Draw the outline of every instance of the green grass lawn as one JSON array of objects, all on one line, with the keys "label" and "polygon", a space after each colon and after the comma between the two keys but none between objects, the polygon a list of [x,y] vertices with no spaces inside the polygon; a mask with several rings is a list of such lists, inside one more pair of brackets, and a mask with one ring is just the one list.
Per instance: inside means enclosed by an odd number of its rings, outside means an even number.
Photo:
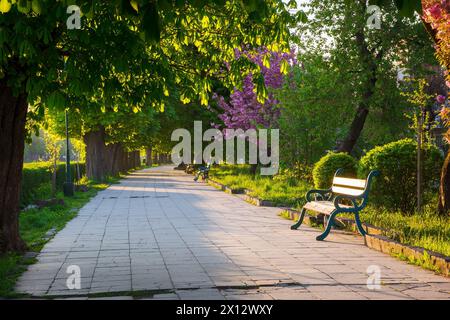
[{"label": "green grass lawn", "polygon": [[[372,206],[369,205],[361,214],[362,221],[384,229],[388,230],[385,235],[400,242],[408,245],[417,246],[449,256],[450,256],[450,217],[440,217],[435,214],[436,210],[437,199],[435,194],[422,214],[408,215],[401,212],[395,212]],[[300,209],[305,202],[305,195],[308,190],[312,188],[311,184],[307,182],[290,178],[286,179],[282,176],[274,177],[259,177],[253,178],[249,172],[249,166],[244,165],[240,166],[222,165],[218,167],[211,168],[210,176],[215,180],[233,188],[244,188],[252,190],[251,194],[263,200],[269,200],[279,203],[285,203],[290,205],[295,208]],[[353,218],[352,214],[346,217]]]},{"label": "green grass lawn", "polygon": [[[79,209],[91,199],[99,191],[108,187],[108,184],[89,184],[89,189],[85,192],[76,192],[74,197],[64,197],[61,192],[57,194],[57,198],[64,199],[64,205],[56,205],[39,209],[31,209],[20,213],[19,222],[20,220],[20,230],[22,238],[28,246],[29,251],[39,252],[48,240],[43,239],[46,233],[53,228],[58,231],[62,229],[68,221],[75,217]],[[14,297],[15,295],[13,291],[14,285],[17,279],[25,269],[24,265],[33,263],[35,259],[25,259],[22,255],[10,253],[0,257],[0,297]],[[112,180],[107,183],[112,183],[117,180]]]},{"label": "green grass lawn", "polygon": [[277,180],[269,176],[259,176],[253,177],[249,171],[249,166],[245,165],[240,166],[222,165],[219,167],[212,167],[210,173],[210,177],[216,181],[235,189],[246,189],[251,190],[250,195],[258,197],[258,198],[271,201],[278,205],[285,204],[292,206],[305,204],[304,195],[311,187],[311,186],[308,182],[289,179],[288,180],[282,179]]}]

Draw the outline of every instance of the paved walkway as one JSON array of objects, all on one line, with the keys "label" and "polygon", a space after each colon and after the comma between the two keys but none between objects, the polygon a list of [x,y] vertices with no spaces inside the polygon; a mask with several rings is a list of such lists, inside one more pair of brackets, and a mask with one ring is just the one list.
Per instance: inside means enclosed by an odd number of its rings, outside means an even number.
[{"label": "paved walkway", "polygon": [[[365,247],[361,237],[334,232],[323,242],[315,241],[319,231],[305,226],[296,231],[289,230],[290,222],[277,216],[279,209],[256,207],[205,184],[193,182],[192,177],[168,167],[161,167],[137,172],[100,193],[81,209],[78,215],[46,245],[38,257],[38,263],[30,266],[17,283],[16,290],[36,296],[81,296],[111,293],[130,296],[129,291],[141,291],[138,296],[156,299],[425,299],[450,299],[450,280]],[[368,290],[366,269],[371,265],[380,266],[382,286],[380,290]],[[69,290],[66,283],[68,277],[67,268],[73,265],[79,266],[81,273],[81,289]]]}]

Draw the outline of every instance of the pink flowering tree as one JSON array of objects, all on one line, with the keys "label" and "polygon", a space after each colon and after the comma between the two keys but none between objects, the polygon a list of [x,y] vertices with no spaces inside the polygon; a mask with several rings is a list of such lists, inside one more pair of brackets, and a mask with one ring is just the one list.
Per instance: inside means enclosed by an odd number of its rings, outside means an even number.
[{"label": "pink flowering tree", "polygon": [[[296,63],[295,52],[286,53],[272,52],[266,49],[259,49],[255,51],[244,51],[236,50],[236,59],[247,58],[259,67],[261,75],[248,74],[244,79],[242,89],[235,88],[227,102],[223,96],[213,95],[223,113],[219,114],[219,119],[223,121],[224,129],[240,129],[244,130],[260,128],[276,128],[280,114],[280,110],[279,101],[274,97],[273,89],[278,89],[282,87],[289,71],[289,67]],[[264,85],[260,82],[262,78]]]},{"label": "pink flowering tree", "polygon": [[[227,129],[240,129],[244,130],[261,128],[268,129],[277,127],[281,111],[279,101],[275,98],[274,89],[278,89],[283,86],[291,66],[296,63],[296,59],[294,51],[287,53],[283,53],[270,51],[265,48],[261,48],[256,50],[235,50],[235,59],[248,59],[258,67],[260,74],[250,73],[243,79],[242,89],[235,88],[228,101],[223,96],[213,95],[222,113],[218,117],[223,122],[223,126],[215,125],[216,127],[224,129],[224,135],[227,139]],[[261,141],[261,137],[257,137],[257,141],[249,141],[249,143],[259,143],[266,146],[265,141]],[[252,174],[256,174],[257,165],[252,165],[251,170]]]},{"label": "pink flowering tree", "polygon": [[[423,12],[423,20],[430,34],[432,35],[435,42],[436,55],[445,71],[446,81],[447,88],[450,90],[450,10],[450,0],[422,0]],[[450,214],[450,151],[446,157],[441,173],[441,177],[439,201],[439,214],[446,215]],[[438,95],[437,100],[442,106],[441,117],[446,124],[450,127],[450,110],[448,100],[448,92],[446,97]],[[450,141],[450,128],[447,134],[447,141]]]}]

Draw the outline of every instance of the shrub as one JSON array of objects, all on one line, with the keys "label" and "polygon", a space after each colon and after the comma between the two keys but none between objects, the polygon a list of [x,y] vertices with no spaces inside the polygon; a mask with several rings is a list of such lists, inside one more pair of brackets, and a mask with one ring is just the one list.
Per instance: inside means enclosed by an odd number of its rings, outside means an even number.
[{"label": "shrub", "polygon": [[[377,205],[396,210],[400,210],[407,213],[413,212],[417,204],[417,143],[411,139],[405,139],[374,148],[370,151],[360,160],[358,173],[362,176],[366,176],[370,171],[375,169],[380,171],[381,175],[375,181],[370,196],[373,200],[371,202]],[[438,148],[430,144],[426,144],[423,148],[424,161],[423,170],[423,185],[424,193],[435,190],[438,185],[440,168],[441,168],[443,158]]]},{"label": "shrub", "polygon": [[[21,206],[26,206],[36,200],[50,197],[49,186],[51,182],[51,168],[52,164],[48,162],[37,162],[31,163],[24,164],[22,179],[21,196]],[[57,190],[61,190],[66,179],[65,170],[66,170],[65,163],[58,163],[57,165],[56,182]],[[85,176],[85,163],[79,163],[80,174],[78,175],[77,163],[71,163],[71,175],[74,182],[76,181],[78,176]]]},{"label": "shrub", "polygon": [[325,189],[330,187],[332,183],[333,178],[336,171],[341,168],[345,170],[344,171],[346,176],[355,176],[357,169],[357,161],[351,156],[346,153],[338,153],[330,152],[320,159],[315,165],[313,171],[313,179],[315,187],[321,189]]},{"label": "shrub", "polygon": [[290,186],[297,186],[300,181],[306,181],[310,183],[312,182],[312,167],[304,164],[296,163],[293,167],[280,169],[278,174],[273,177],[273,179],[276,183],[277,181],[285,183]]}]

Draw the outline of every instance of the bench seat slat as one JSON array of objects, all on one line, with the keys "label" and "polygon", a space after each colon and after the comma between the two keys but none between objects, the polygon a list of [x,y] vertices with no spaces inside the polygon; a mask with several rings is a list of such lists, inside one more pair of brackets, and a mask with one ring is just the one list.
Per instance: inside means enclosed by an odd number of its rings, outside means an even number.
[{"label": "bench seat slat", "polygon": [[[304,208],[307,210],[313,211],[329,215],[330,214],[332,213],[335,208],[334,203],[330,201],[313,201],[305,204]],[[350,208],[350,206],[342,205],[340,205],[341,207],[346,208]]]},{"label": "bench seat slat", "polygon": [[335,177],[333,180],[333,185],[347,186],[348,187],[359,188],[364,189],[366,186],[366,180],[359,179],[355,179],[339,177]]}]

